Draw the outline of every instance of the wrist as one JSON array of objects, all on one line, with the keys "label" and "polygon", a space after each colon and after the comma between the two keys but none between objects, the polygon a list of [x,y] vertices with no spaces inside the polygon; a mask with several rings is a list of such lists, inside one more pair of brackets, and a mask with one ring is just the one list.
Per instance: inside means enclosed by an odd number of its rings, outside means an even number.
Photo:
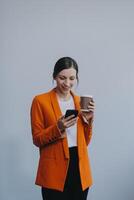
[{"label": "wrist", "polygon": [[89,125],[92,125],[93,121],[93,117],[88,120]]},{"label": "wrist", "polygon": [[65,127],[64,129],[60,121],[58,121],[57,126],[61,133],[65,132]]}]

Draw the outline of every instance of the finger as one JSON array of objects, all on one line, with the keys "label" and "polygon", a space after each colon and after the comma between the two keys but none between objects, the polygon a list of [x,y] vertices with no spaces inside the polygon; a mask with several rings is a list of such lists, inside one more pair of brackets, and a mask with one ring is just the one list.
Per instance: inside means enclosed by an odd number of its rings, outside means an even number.
[{"label": "finger", "polygon": [[67,119],[67,121],[75,117],[74,113],[73,115],[71,115],[65,118],[66,121]]},{"label": "finger", "polygon": [[94,109],[88,109],[88,111],[84,114],[88,113],[87,114],[90,112],[94,112]]},{"label": "finger", "polygon": [[90,109],[82,114],[85,116],[89,116],[89,114],[94,112],[94,109]]},{"label": "finger", "polygon": [[89,104],[88,109],[95,109],[95,106],[90,106]]},{"label": "finger", "polygon": [[95,108],[95,106],[93,105],[88,105],[88,108]]},{"label": "finger", "polygon": [[94,112],[94,108],[90,108],[89,111],[90,113],[91,111]]},{"label": "finger", "polygon": [[94,109],[90,109],[89,112],[94,112]]},{"label": "finger", "polygon": [[90,101],[89,104],[90,105],[95,105],[94,101]]},{"label": "finger", "polygon": [[76,124],[76,122],[72,123],[74,122],[70,123],[68,123],[66,128],[68,128]]},{"label": "finger", "polygon": [[76,124],[77,120],[69,120],[71,121],[66,122],[66,127],[69,127],[75,124]]},{"label": "finger", "polygon": [[64,121],[64,127],[67,128],[68,126],[68,125],[76,123],[77,119],[78,118],[74,118],[67,121]]},{"label": "finger", "polygon": [[77,118],[73,118],[71,119],[65,122],[68,123],[72,123],[77,121]]}]

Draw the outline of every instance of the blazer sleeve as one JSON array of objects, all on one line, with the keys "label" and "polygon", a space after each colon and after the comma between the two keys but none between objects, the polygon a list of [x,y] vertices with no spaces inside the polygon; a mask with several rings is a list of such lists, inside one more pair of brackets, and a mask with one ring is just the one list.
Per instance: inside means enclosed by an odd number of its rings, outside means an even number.
[{"label": "blazer sleeve", "polygon": [[88,125],[87,121],[84,120],[82,116],[81,115],[81,119],[84,127],[84,132],[85,140],[87,145],[90,143],[92,135],[93,127],[93,117]]},{"label": "blazer sleeve", "polygon": [[90,142],[92,135],[92,128],[93,130],[92,126],[94,125],[90,124],[91,125],[84,124],[84,133],[87,146]]},{"label": "blazer sleeve", "polygon": [[37,147],[41,147],[50,143],[54,142],[60,138],[61,137],[61,133],[56,123],[46,128],[45,127],[45,122],[43,114],[40,103],[39,102],[37,98],[35,97],[33,100],[30,112],[31,120],[31,128],[33,140],[33,142]]}]

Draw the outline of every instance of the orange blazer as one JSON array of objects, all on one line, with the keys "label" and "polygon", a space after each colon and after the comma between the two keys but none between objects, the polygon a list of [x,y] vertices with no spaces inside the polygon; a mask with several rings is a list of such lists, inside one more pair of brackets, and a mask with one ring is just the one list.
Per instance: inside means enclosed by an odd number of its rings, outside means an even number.
[{"label": "orange blazer", "polygon": [[[69,161],[69,153],[67,137],[61,138],[61,133],[57,125],[57,121],[62,115],[58,102],[56,93],[55,88],[48,92],[34,97],[31,108],[31,127],[32,131],[33,143],[39,148],[40,152],[40,157],[35,184],[40,186],[58,190],[63,191],[68,169]],[[79,168],[82,187],[83,191],[84,190],[92,185],[92,179],[89,159],[88,156],[87,145],[89,144],[92,134],[92,125],[87,125],[79,115],[77,123],[77,140],[79,163]],[[80,110],[80,100],[79,96],[77,96],[71,91],[74,101],[76,109]]]}]

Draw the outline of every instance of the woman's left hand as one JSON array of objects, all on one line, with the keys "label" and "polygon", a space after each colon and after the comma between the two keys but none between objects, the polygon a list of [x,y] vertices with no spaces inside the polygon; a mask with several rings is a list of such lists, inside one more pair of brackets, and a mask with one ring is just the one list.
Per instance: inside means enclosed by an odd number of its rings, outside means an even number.
[{"label": "woman's left hand", "polygon": [[88,108],[89,110],[85,112],[83,111],[81,111],[81,115],[86,118],[86,119],[88,122],[93,119],[94,116],[95,104],[93,100],[89,103]]}]

